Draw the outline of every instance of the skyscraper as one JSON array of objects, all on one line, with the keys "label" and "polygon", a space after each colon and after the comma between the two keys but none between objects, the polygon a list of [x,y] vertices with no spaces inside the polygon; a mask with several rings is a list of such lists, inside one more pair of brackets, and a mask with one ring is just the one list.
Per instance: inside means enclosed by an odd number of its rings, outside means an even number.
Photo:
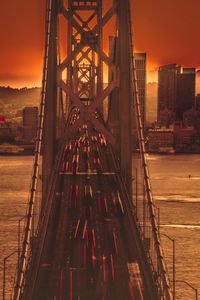
[{"label": "skyscraper", "polygon": [[158,99],[157,120],[160,125],[165,125],[162,119],[163,113],[166,109],[170,115],[171,112],[171,123],[176,120],[177,121],[182,121],[184,112],[194,107],[195,103],[195,68],[182,68],[174,64],[159,67],[158,76]]},{"label": "skyscraper", "polygon": [[135,59],[136,69],[138,88],[139,96],[141,111],[142,121],[143,127],[145,130],[146,124],[146,53],[135,53]]},{"label": "skyscraper", "polygon": [[200,94],[197,94],[195,98],[195,106],[196,110],[200,112]]},{"label": "skyscraper", "polygon": [[38,120],[38,107],[25,107],[23,110],[23,136],[24,140],[29,141],[31,141],[35,139],[37,134]]},{"label": "skyscraper", "polygon": [[184,68],[181,70],[182,71],[177,73],[177,85],[176,106],[176,110],[175,112],[176,116],[176,120],[182,120],[183,118],[183,113],[195,106],[195,68]]},{"label": "skyscraper", "polygon": [[162,123],[161,116],[161,112],[167,109],[169,113],[173,114],[175,112],[176,100],[176,92],[177,72],[177,68],[176,64],[170,64],[172,65],[167,65],[159,67],[158,74],[158,100],[157,117],[158,123]]}]

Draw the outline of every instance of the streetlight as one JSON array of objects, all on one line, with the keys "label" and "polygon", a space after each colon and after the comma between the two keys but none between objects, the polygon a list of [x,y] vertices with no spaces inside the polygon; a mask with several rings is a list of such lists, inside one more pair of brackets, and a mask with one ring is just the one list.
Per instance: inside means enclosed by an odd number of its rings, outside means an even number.
[{"label": "streetlight", "polygon": [[188,286],[193,290],[195,291],[195,300],[198,300],[198,289],[193,287],[191,284],[184,280],[178,280],[175,282],[180,283],[184,283]]},{"label": "streetlight", "polygon": [[6,262],[8,258],[9,258],[16,253],[18,253],[18,250],[16,250],[14,251],[3,259],[3,300],[5,300],[6,282]]},{"label": "streetlight", "polygon": [[173,244],[173,260],[172,258],[173,262],[173,300],[175,300],[176,294],[176,285],[175,287],[176,279],[176,270],[175,266],[176,264],[175,249],[175,239],[172,238],[166,234],[162,233],[159,234],[162,235],[168,238]]},{"label": "streetlight", "polygon": [[25,214],[25,216],[19,219],[18,220],[18,269],[19,267],[20,259],[21,247],[20,249],[21,237],[21,221],[25,219],[27,217]]}]

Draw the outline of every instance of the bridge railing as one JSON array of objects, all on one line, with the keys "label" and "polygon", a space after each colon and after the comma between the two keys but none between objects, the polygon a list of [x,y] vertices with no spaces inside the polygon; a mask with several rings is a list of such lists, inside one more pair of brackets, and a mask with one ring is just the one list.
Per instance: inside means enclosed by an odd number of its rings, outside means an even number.
[{"label": "bridge railing", "polygon": [[169,300],[172,299],[170,284],[168,276],[159,234],[159,228],[156,213],[156,208],[153,199],[148,167],[145,148],[145,144],[141,113],[141,109],[138,86],[134,53],[131,18],[130,0],[129,1],[129,16],[130,40],[131,66],[132,76],[133,98],[133,108],[136,120],[136,126],[135,130],[136,134],[136,143],[138,143],[139,149],[133,156],[133,201],[135,206],[138,223],[141,233],[145,250],[149,259],[150,264],[151,264],[157,286],[159,297],[161,299]]},{"label": "bridge railing", "polygon": [[40,111],[38,129],[35,150],[34,164],[29,199],[25,225],[24,232],[23,242],[21,255],[14,288],[13,299],[19,299],[22,291],[23,290],[24,278],[28,265],[31,251],[34,241],[34,228],[37,228],[37,224],[35,224],[35,206],[40,178],[41,160],[42,137],[43,133],[44,118],[45,110],[45,100],[46,90],[47,76],[48,56],[50,37],[50,31],[52,10],[51,9],[52,0],[48,0],[46,7],[46,31],[45,50],[44,57],[43,76],[41,98]]}]

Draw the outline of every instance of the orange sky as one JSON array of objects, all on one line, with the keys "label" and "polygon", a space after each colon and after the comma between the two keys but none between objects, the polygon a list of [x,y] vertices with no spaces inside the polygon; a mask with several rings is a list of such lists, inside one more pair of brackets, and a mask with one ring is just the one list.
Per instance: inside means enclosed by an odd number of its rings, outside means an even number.
[{"label": "orange sky", "polygon": [[[134,35],[135,49],[138,51],[147,52],[148,58],[148,80],[155,79],[155,71],[158,66],[162,64],[174,63],[175,62],[184,66],[195,66],[200,67],[200,23],[199,19],[200,5],[200,0],[132,0],[133,12]],[[1,1],[0,9],[0,86],[9,85],[18,87],[25,86],[39,86],[41,82],[44,38],[44,4],[45,0],[16,0],[12,1]]]}]

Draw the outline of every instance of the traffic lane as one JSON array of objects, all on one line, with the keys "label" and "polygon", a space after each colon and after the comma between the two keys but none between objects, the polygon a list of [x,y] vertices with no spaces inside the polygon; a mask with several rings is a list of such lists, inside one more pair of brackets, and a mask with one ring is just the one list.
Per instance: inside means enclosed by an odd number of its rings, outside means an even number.
[{"label": "traffic lane", "polygon": [[[67,189],[64,189],[64,194],[66,195],[65,202],[65,209],[63,209],[61,216],[60,215],[59,220],[63,219],[63,222],[61,226],[61,231],[57,233],[57,248],[61,249],[57,249],[57,253],[54,258],[54,263],[55,267],[53,272],[54,274],[54,278],[52,278],[52,285],[54,285],[54,294],[58,294],[59,292],[60,268],[61,269],[62,269],[62,265],[66,265],[64,263],[65,258],[63,246],[61,245],[65,245],[64,240],[65,235],[66,237],[66,232],[69,229],[65,229],[67,222],[68,217],[67,214],[66,210],[68,209],[69,210],[78,207],[78,185],[76,181],[76,174],[75,176],[71,176],[69,181],[69,176],[67,179]],[[75,218],[75,213],[73,210],[73,215]],[[73,159],[74,152],[71,156],[72,158]],[[63,227],[63,223],[65,224]]]},{"label": "traffic lane", "polygon": [[[63,201],[64,195],[63,186],[64,188],[64,177],[59,175],[57,186],[55,193],[52,207],[48,225],[46,238],[45,238],[43,254],[41,260],[36,283],[37,288],[36,289],[36,294],[35,299],[44,299],[44,297],[51,286],[52,278],[52,274],[54,273],[53,268],[54,261],[57,245],[55,241],[60,220],[61,210],[61,205]],[[43,291],[38,293],[37,291]]]},{"label": "traffic lane", "polygon": [[[105,230],[104,233],[103,243],[101,243],[105,245],[101,245],[100,249],[104,248],[104,252],[107,252],[107,259],[106,256],[104,255],[100,255],[100,256],[102,259],[102,270],[105,278],[106,275],[104,274],[108,273],[112,275],[112,280],[113,280],[115,275],[114,270],[114,262],[112,254],[112,252],[109,257],[109,247],[113,248],[113,244],[112,246],[106,245],[107,235],[108,237],[107,230]],[[101,203],[101,209],[100,209],[103,213],[103,217],[105,218],[108,214],[108,207],[113,205],[112,204],[110,200],[108,204],[106,196],[104,196],[103,199],[100,199]],[[110,209],[112,214],[112,209],[113,209],[113,214],[116,214],[116,206],[115,208],[111,208]],[[108,155],[103,153],[104,157],[104,160],[106,160]],[[116,183],[112,180],[110,181],[112,182],[111,184],[112,186]],[[92,181],[94,181],[94,176],[90,176],[92,177]],[[103,233],[100,234],[100,235],[102,239]],[[105,264],[106,259],[109,263]],[[89,159],[89,157],[87,154],[86,158]],[[109,264],[111,269],[109,272]],[[116,238],[116,233],[115,235],[115,240]],[[110,259],[108,260],[108,256]],[[108,184],[108,182],[105,183]],[[102,183],[100,185],[102,186]],[[102,187],[100,189],[102,190]],[[125,260],[126,262],[128,261],[126,260]],[[111,191],[106,191],[109,192]]]},{"label": "traffic lane", "polygon": [[[129,289],[127,284],[128,280],[127,263],[127,258],[125,252],[126,252],[123,247],[119,242],[121,238],[119,235],[120,231],[120,225],[119,227],[118,217],[116,216],[116,212],[112,206],[111,197],[108,197],[108,202],[110,214],[110,218],[103,213],[101,217],[102,219],[99,227],[98,234],[100,238],[101,242],[102,268],[104,275],[104,281],[108,282],[110,277],[112,282],[111,286],[117,286],[120,282],[120,286],[124,286],[123,291]],[[98,178],[96,184],[98,189],[101,188],[101,197],[106,197],[102,195],[110,192],[107,188],[108,181],[106,176],[103,177],[106,178],[101,180],[103,188],[98,186],[100,181],[99,182]],[[124,270],[123,272],[126,274],[127,280],[124,280],[122,284],[120,281],[114,285],[113,283],[118,277],[124,278],[119,274],[120,270]],[[97,199],[100,197],[98,192],[97,194]],[[111,257],[113,262],[111,264]],[[126,294],[123,292],[124,296]],[[114,294],[114,289],[113,292]]]},{"label": "traffic lane", "polygon": [[81,264],[81,254],[80,256],[82,245],[76,242],[76,247],[74,247],[73,234],[74,224],[78,215],[79,215],[80,205],[79,190],[77,194],[77,185],[79,188],[80,184],[81,178],[74,176],[70,176],[66,175],[67,186],[68,186],[66,193],[66,201],[65,206],[66,204],[67,209],[63,211],[63,217],[65,220],[65,224],[62,229],[62,236],[59,242],[65,247],[61,249],[59,254],[61,258],[60,262],[60,268],[57,268],[56,273],[57,273],[56,280],[56,284],[54,284],[54,293],[52,293],[58,297],[61,297],[61,291],[63,295],[68,294],[69,291],[66,290],[66,288],[61,286],[61,282],[64,280],[70,267],[79,267]]},{"label": "traffic lane", "polygon": [[56,245],[53,259],[52,260],[52,268],[51,285],[47,292],[47,293],[49,297],[53,294],[55,295],[59,295],[60,291],[60,282],[63,270],[63,260],[65,256],[64,249],[65,241],[68,216],[68,205],[67,198],[68,192],[70,188],[70,184],[65,175],[64,180],[63,194],[61,205],[59,219],[59,225],[58,225],[55,237],[54,244]]},{"label": "traffic lane", "polygon": [[[77,271],[78,272],[84,268],[88,268],[87,261],[84,261],[84,257],[87,258],[88,256],[86,251],[86,255],[84,255],[84,252],[86,248],[86,234],[87,226],[86,228],[87,223],[84,204],[84,195],[85,181],[84,176],[79,176],[78,179],[81,183],[80,184],[80,193],[79,191],[80,197],[79,201],[80,205],[79,208],[79,212],[75,214],[74,215],[75,211],[72,207],[71,210],[71,218],[70,216],[69,221],[70,219],[69,226],[70,229],[70,225],[72,229],[70,233],[70,236],[67,237],[67,242],[66,251],[68,248],[68,253],[69,261],[68,270],[72,269]],[[76,282],[76,276],[73,281],[75,286],[79,291],[78,287],[82,285],[85,287],[85,283],[81,283],[83,282],[79,279],[80,283]],[[81,295],[82,295],[82,291],[77,292]],[[74,222],[71,221],[73,220]],[[90,287],[89,285],[88,288]]]}]

